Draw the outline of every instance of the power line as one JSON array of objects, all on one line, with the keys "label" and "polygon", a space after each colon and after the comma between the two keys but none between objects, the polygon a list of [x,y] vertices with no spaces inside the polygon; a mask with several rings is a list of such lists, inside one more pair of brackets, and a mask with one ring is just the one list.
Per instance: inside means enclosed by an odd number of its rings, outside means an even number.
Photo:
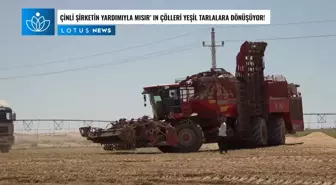
[{"label": "power line", "polygon": [[51,62],[39,63],[28,65],[13,67],[4,68],[0,68],[0,70],[7,70],[24,68],[28,68],[41,66],[54,64],[59,63],[63,63],[78,60],[92,57],[119,52],[126,51],[124,50],[134,49],[142,47],[149,45],[151,45],[163,42],[180,38],[189,35],[188,33],[187,33],[176,36],[163,39],[159,40],[150,42],[144,44],[127,47],[115,50],[98,53],[95,54],[78,57],[73,57],[62,60]]},{"label": "power line", "polygon": [[[132,59],[132,58],[120,60],[117,61],[117,63],[112,62],[102,64],[98,64],[89,66],[64,70],[51,72],[41,73],[20,76],[6,77],[0,78],[0,80],[5,80],[16,79],[32,77],[37,76],[44,76],[48,75],[64,73],[78,71],[96,68],[100,68],[108,66],[118,65],[122,64],[129,63],[137,62],[141,60],[159,56],[163,56],[175,53],[177,53],[197,48],[198,47],[185,47],[195,44],[199,43],[197,42],[193,42],[167,51],[163,51],[150,53],[146,55],[136,57]],[[275,40],[291,40],[300,39],[319,38],[336,37],[336,34],[329,34],[327,35],[318,35],[304,36],[286,37],[270,38],[250,39],[251,40],[262,40],[266,41]],[[225,42],[239,42],[244,41],[246,40],[228,40]]]},{"label": "power line", "polygon": [[34,77],[39,76],[43,76],[63,73],[72,72],[90,69],[97,68],[102,68],[107,66],[111,66],[129,63],[139,62],[138,61],[154,57],[158,57],[167,55],[175,53],[183,52],[189,50],[195,49],[197,47],[185,47],[191,44],[186,44],[186,45],[166,51],[162,51],[158,52],[150,53],[146,55],[139,56],[132,58],[127,59],[119,60],[115,63],[116,62],[110,63],[112,62],[106,63],[93,65],[82,67],[69,69],[65,70],[50,72],[33,74],[29,75],[16,76],[10,77],[6,77],[0,78],[0,80],[18,79],[23,78]]},{"label": "power line", "polygon": [[[62,60],[50,62],[46,62],[27,65],[19,66],[14,67],[0,68],[0,70],[10,70],[15,69],[30,68],[42,66],[68,62],[73,61],[104,55],[129,50],[156,44],[177,39],[188,36],[194,34],[200,30],[195,30],[195,31],[182,34],[175,36],[162,39],[155,41],[153,41],[143,44],[131,46],[115,50],[98,53],[79,57],[72,57]],[[318,20],[316,21],[307,21],[284,23],[265,25],[244,25],[216,26],[215,28],[223,29],[234,28],[238,28],[247,27],[251,28],[256,27],[270,27],[277,26],[298,25],[310,24],[319,23],[325,23],[336,22],[336,20]],[[201,30],[205,29],[209,29],[207,28],[201,28]]]}]

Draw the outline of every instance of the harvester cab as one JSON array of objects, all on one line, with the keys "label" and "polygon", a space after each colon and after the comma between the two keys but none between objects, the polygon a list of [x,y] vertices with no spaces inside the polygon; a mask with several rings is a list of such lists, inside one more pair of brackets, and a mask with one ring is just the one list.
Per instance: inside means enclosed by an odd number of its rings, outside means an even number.
[{"label": "harvester cab", "polygon": [[147,96],[148,96],[150,103],[152,107],[152,111],[154,116],[154,119],[158,120],[162,120],[167,119],[167,116],[171,113],[181,113],[180,104],[181,103],[180,88],[179,84],[170,84],[166,85],[161,85],[144,87],[144,89],[143,93],[145,104],[146,105]]}]

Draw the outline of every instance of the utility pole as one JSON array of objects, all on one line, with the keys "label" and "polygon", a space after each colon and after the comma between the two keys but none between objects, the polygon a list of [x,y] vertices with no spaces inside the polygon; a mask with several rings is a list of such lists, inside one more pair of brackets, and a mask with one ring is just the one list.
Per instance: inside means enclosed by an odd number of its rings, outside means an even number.
[{"label": "utility pole", "polygon": [[215,37],[215,33],[214,28],[212,28],[211,37],[211,45],[205,45],[205,41],[203,41],[203,47],[210,47],[212,55],[212,69],[215,69],[216,67],[216,47],[223,47],[224,45],[224,41],[221,42],[221,45],[216,45]]}]

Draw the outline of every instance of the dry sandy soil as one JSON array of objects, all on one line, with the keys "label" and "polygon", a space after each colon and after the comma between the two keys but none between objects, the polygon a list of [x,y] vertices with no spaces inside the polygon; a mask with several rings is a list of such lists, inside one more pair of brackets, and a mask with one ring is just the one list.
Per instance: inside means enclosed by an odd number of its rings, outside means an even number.
[{"label": "dry sandy soil", "polygon": [[[248,185],[259,184],[268,184],[272,185],[281,184],[296,185],[294,184],[336,185],[336,140],[322,133],[314,133],[300,138],[287,138],[288,145],[268,148],[230,151],[227,155],[221,155],[216,151],[209,151],[209,149],[217,149],[216,145],[205,145],[201,152],[189,154],[163,154],[154,149],[143,149],[138,151],[125,153],[106,152],[99,147],[85,147],[90,144],[77,135],[61,136],[40,136],[38,143],[35,137],[28,140],[31,136],[23,136],[17,137],[17,143],[11,152],[7,154],[0,154],[0,184],[77,184],[81,185],[92,184],[190,184],[244,184]],[[299,146],[292,143],[305,142]]]}]

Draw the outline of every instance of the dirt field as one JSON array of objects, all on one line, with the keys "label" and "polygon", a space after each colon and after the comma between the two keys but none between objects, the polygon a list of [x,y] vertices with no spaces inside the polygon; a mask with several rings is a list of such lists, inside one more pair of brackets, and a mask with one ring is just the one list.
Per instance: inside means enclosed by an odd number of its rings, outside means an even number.
[{"label": "dirt field", "polygon": [[[9,154],[0,154],[0,184],[77,184],[81,185],[92,184],[216,184],[268,184],[272,185],[281,184],[293,185],[298,184],[331,185],[336,185],[336,140],[322,133],[314,133],[298,138],[288,138],[288,145],[284,146],[260,149],[231,151],[228,155],[221,155],[216,151],[205,151],[209,149],[216,149],[216,145],[205,145],[202,152],[189,154],[163,154],[154,149],[139,150],[135,152],[119,153],[108,152],[96,147],[84,147],[87,143],[78,137],[74,136],[62,136],[57,137],[47,136],[40,137],[37,143],[33,138],[30,142],[21,140]],[[75,147],[71,144],[76,143],[83,147]],[[305,142],[300,145],[290,145],[298,142]],[[61,144],[61,137],[68,142]],[[64,146],[61,149],[55,146]]]}]

